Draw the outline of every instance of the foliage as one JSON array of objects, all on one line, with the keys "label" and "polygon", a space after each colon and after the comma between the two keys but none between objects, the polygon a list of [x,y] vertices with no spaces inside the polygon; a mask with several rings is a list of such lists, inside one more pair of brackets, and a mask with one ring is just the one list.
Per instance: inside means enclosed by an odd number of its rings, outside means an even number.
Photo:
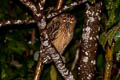
[{"label": "foliage", "polygon": [[120,39],[119,35],[120,35],[119,33],[120,29],[120,17],[119,19],[120,15],[120,9],[119,11],[120,7],[119,9],[120,5],[120,1],[118,0],[112,1],[114,0],[106,0],[104,1],[105,5],[105,9],[107,13],[106,13],[104,17],[105,17],[104,20],[105,18],[104,23],[105,27],[104,25],[105,28],[103,29],[105,29],[100,36],[99,42],[101,42],[99,43],[103,46],[104,50],[107,43],[110,47],[111,46],[114,44],[114,50],[113,50],[116,55],[116,56],[118,60],[118,56],[117,56],[119,53],[120,47],[119,43],[120,41],[119,37]]},{"label": "foliage", "polygon": [[[119,56],[120,52],[119,54],[120,50],[120,43],[119,45],[120,39],[119,35],[120,27],[120,17],[119,19],[120,15],[120,9],[119,11],[120,7],[119,9],[120,5],[120,1],[118,0],[104,0],[104,10],[102,22],[104,26],[101,33],[99,41],[102,46],[105,52],[106,50],[106,49],[109,45],[113,54],[114,52],[113,56],[116,56],[115,57],[115,58],[113,57],[113,61],[114,60],[117,60],[119,64],[120,58],[120,54]],[[110,77],[113,79],[111,80],[118,80],[120,79],[117,75],[115,76],[112,75],[114,74],[110,75],[114,77]],[[112,57],[108,56],[104,56],[106,57],[106,61],[109,59],[107,59],[108,57],[112,58]],[[113,63],[113,65],[117,64],[113,62],[109,62],[112,63]],[[108,55],[111,53],[106,53],[106,55]],[[116,69],[113,68],[112,68],[113,70],[112,71]],[[108,61],[107,63],[109,63]],[[115,68],[117,69],[119,68]],[[117,74],[119,74],[118,72]]]}]

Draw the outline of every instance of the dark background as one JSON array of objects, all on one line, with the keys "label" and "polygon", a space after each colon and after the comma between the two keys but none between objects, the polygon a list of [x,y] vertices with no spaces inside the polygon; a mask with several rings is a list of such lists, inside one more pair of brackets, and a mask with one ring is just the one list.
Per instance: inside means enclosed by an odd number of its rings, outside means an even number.
[{"label": "dark background", "polygon": [[[0,64],[1,80],[32,80],[34,73],[37,61],[35,61],[34,57],[38,57],[36,56],[38,53],[40,44],[39,37],[36,24],[32,24],[26,25],[27,24],[23,24],[21,25],[10,25],[0,28]],[[104,0],[104,2],[102,11],[102,22],[101,20],[102,25],[103,25],[99,34],[101,36],[100,38],[100,42],[98,46],[97,57],[97,65],[96,76],[96,80],[101,80],[103,79],[105,62],[105,51],[104,47],[107,42],[107,40],[114,40],[115,37],[110,37],[110,38],[106,40],[101,34],[105,33],[108,35],[110,34],[106,33],[113,28],[120,20],[120,0]],[[81,4],[83,5],[78,6],[73,9],[68,10],[62,13],[70,13],[76,16],[77,20],[77,24],[75,30],[74,37],[73,39],[66,49],[64,55],[66,59],[66,63],[68,68],[71,69],[72,63],[73,63],[76,52],[77,49],[79,45],[79,41],[81,37],[82,32],[82,27],[84,19],[84,14],[85,4]],[[21,3],[20,4],[19,0],[0,0],[0,21],[4,21],[10,19],[22,19],[28,17],[32,17],[32,12]],[[112,75],[111,79],[114,80],[120,80],[120,73],[117,72],[120,71],[119,67],[120,51],[119,53],[120,47],[120,38],[118,37],[117,37],[117,39],[114,43],[115,45],[113,53],[114,53],[113,67],[112,71]],[[45,65],[41,76],[42,79],[40,80],[62,80],[62,79],[55,67],[54,67],[52,63],[51,64]],[[47,0],[45,7],[46,11],[45,9],[46,14],[48,12],[50,8],[54,7],[56,3],[55,0]],[[35,42],[32,46],[32,41],[31,41],[33,37],[32,36],[33,32],[35,32],[35,38],[34,42]],[[74,1],[75,0],[65,0],[65,3],[63,4],[68,4]],[[76,69],[77,65],[76,65],[75,69],[72,71],[75,77],[76,77],[77,73]],[[118,36],[120,36],[120,30],[118,30],[115,32],[117,36]],[[31,1],[35,2],[33,0]],[[33,52],[30,51],[32,50]]]}]

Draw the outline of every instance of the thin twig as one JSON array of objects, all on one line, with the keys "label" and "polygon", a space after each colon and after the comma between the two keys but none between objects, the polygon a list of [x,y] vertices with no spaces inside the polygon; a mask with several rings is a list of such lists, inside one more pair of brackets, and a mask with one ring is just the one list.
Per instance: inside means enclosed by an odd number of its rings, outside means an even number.
[{"label": "thin twig", "polygon": [[46,0],[39,0],[37,7],[37,9],[39,12],[44,9],[44,7]]},{"label": "thin twig", "polygon": [[74,69],[79,58],[79,49],[77,49],[76,52],[75,58],[72,64],[71,70],[75,70]]},{"label": "thin twig", "polygon": [[35,72],[35,76],[34,76],[33,80],[40,80],[40,76],[42,72],[43,67],[42,60],[41,56],[40,55],[38,61]]},{"label": "thin twig", "polygon": [[57,3],[54,9],[54,11],[57,11],[62,8],[62,7],[64,0],[57,0]]},{"label": "thin twig", "polygon": [[[35,42],[35,29],[32,29],[31,39],[32,37],[31,42],[31,46],[33,46]],[[33,55],[33,47],[30,51],[30,55]]]}]

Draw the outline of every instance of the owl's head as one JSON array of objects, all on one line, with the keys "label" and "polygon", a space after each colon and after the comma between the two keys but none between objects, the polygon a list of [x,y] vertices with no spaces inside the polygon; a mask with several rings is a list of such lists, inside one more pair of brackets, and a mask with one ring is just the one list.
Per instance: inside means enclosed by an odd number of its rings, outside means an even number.
[{"label": "owl's head", "polygon": [[69,28],[71,25],[74,29],[76,23],[76,19],[75,16],[72,15],[67,13],[63,13],[65,14],[61,14],[60,17],[62,25],[63,25],[67,28]]}]

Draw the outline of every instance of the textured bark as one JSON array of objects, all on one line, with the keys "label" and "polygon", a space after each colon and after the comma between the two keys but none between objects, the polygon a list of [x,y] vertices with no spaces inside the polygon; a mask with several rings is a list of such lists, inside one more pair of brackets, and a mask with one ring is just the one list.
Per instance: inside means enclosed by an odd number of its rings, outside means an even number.
[{"label": "textured bark", "polygon": [[[41,29],[43,31],[42,29],[45,29],[46,26],[45,16],[44,15],[43,9],[44,9],[44,4],[45,4],[46,0],[41,0],[38,2],[38,4],[36,8],[37,10],[36,14],[34,14],[34,17],[37,22],[38,28],[39,29],[39,34],[40,34],[40,40],[42,35],[41,34],[42,34]],[[41,75],[42,71],[44,65],[42,63],[43,63],[42,60],[44,58],[42,56],[39,56],[38,62],[37,62],[36,70],[35,70],[35,74],[33,80],[39,80],[40,79],[40,75]],[[42,40],[41,40],[41,43],[42,43]],[[40,45],[43,46],[43,45]],[[44,36],[44,35],[43,35]],[[44,38],[44,37],[43,38]]]},{"label": "textured bark", "polygon": [[95,80],[94,77],[95,77],[96,59],[97,43],[98,36],[98,32],[100,29],[100,21],[101,17],[100,16],[102,3],[100,2],[98,3],[97,3],[93,5],[87,4],[86,7],[85,16],[83,28],[82,38],[81,40],[79,58],[78,76],[78,80]]},{"label": "textured bark", "polygon": [[20,0],[23,4],[31,10],[34,16],[40,17],[41,15],[42,14],[38,13],[38,11],[35,5],[36,4],[34,4],[29,0]]},{"label": "textured bark", "polygon": [[63,6],[64,7],[59,10],[55,12],[49,14],[45,17],[49,19],[50,18],[52,18],[66,10],[71,9],[76,6],[86,2],[89,0],[79,0],[81,1],[74,2],[70,4]]},{"label": "textured bark", "polygon": [[0,21],[0,28],[3,27],[8,26],[6,25],[10,25],[13,24],[11,25],[16,24],[28,24],[37,22],[33,19],[26,18],[28,19],[23,19],[11,20]]}]

